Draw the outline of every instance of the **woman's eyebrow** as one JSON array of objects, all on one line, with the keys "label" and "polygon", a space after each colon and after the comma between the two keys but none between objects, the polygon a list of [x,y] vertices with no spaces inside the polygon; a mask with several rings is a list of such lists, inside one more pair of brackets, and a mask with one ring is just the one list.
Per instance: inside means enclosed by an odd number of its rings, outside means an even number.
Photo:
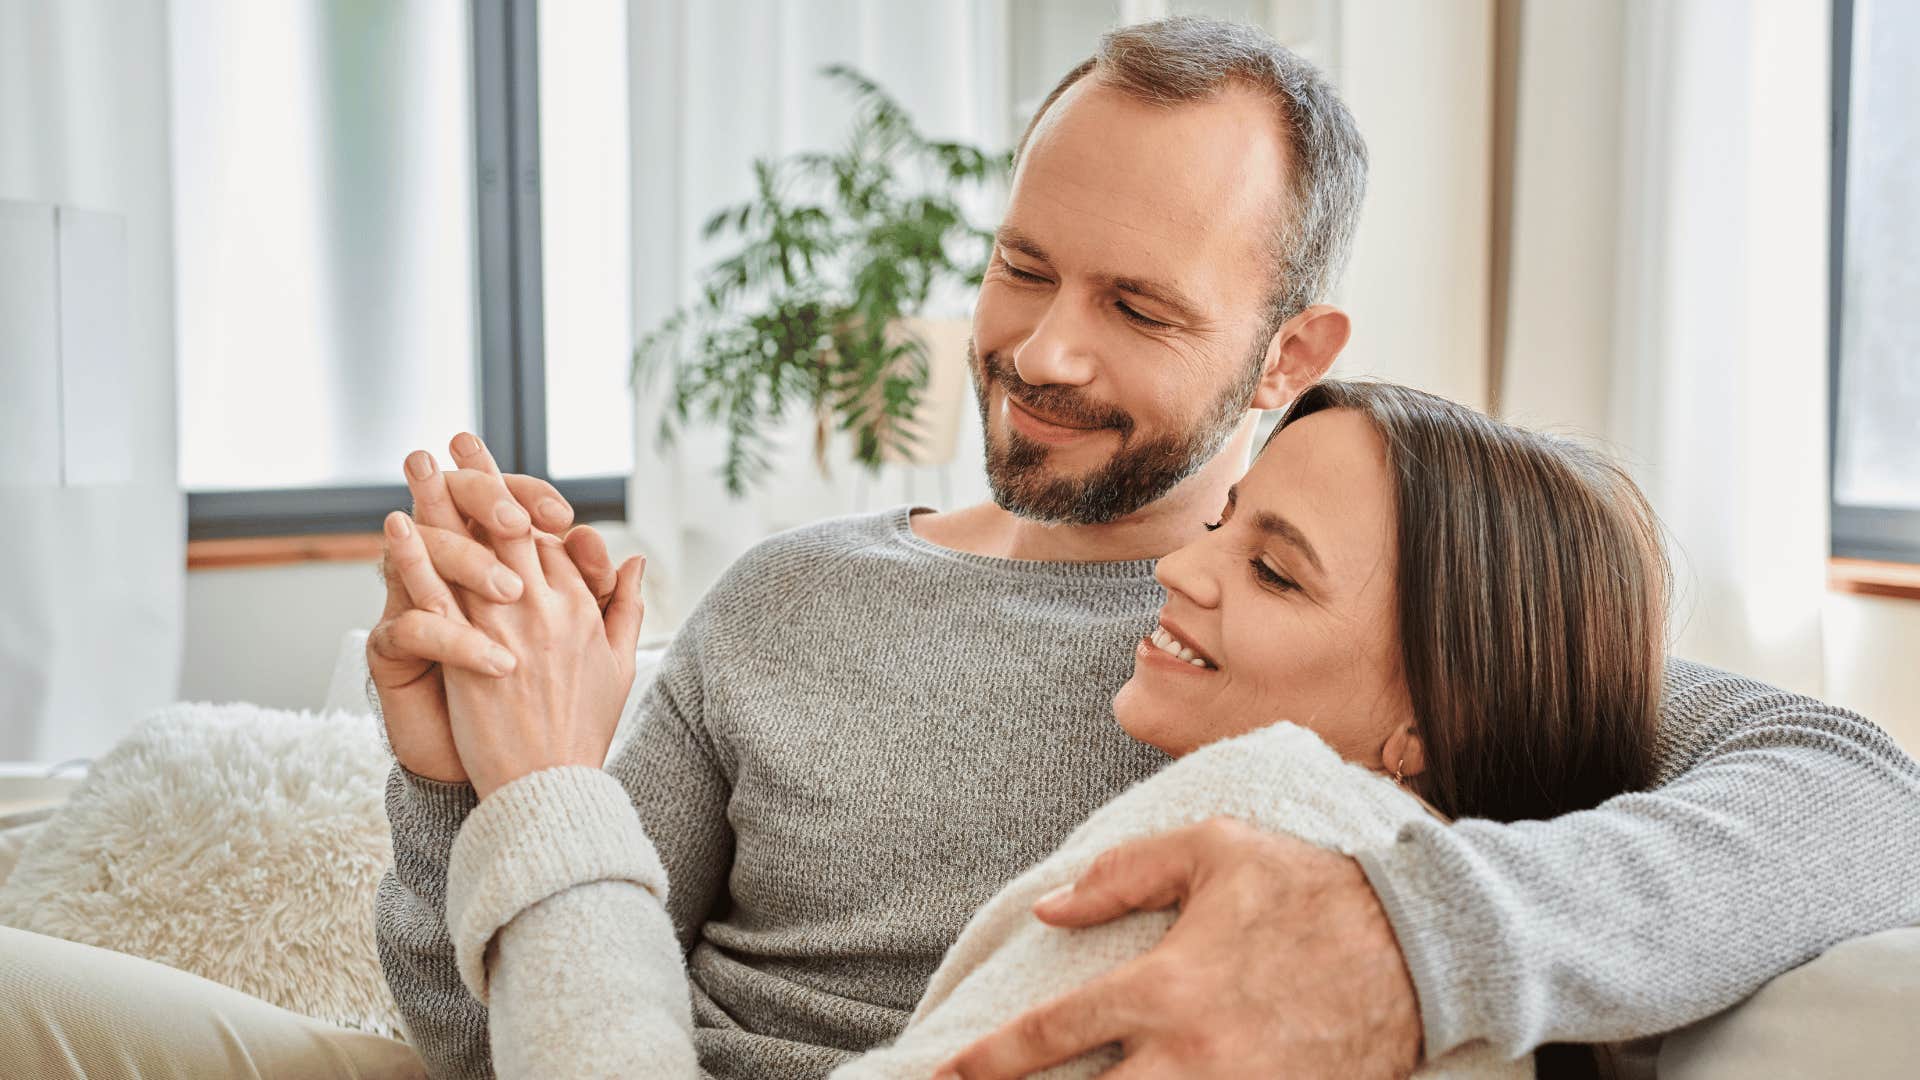
[{"label": "woman's eyebrow", "polygon": [[[1326,571],[1315,549],[1304,533],[1289,520],[1278,514],[1267,511],[1256,511],[1250,522],[1256,530],[1280,540],[1299,550],[1317,571],[1324,575]],[[1237,505],[1237,484],[1229,487],[1227,495],[1229,508]]]},{"label": "woman's eyebrow", "polygon": [[1325,569],[1312,544],[1298,527],[1283,517],[1267,511],[1259,511],[1254,514],[1252,522],[1255,529],[1274,537],[1298,549],[1320,574],[1325,574]]}]

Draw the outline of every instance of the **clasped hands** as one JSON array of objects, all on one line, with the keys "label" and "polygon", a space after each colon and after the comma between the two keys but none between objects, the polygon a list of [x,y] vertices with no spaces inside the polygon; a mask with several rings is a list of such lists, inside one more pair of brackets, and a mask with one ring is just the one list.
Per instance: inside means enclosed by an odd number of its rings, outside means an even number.
[{"label": "clasped hands", "polygon": [[589,525],[571,527],[572,509],[551,485],[532,477],[503,475],[480,439],[463,432],[449,444],[458,469],[443,473],[424,450],[408,456],[405,471],[415,513],[393,512],[384,527],[387,600],[381,619],[369,636],[366,656],[395,757],[414,774],[445,782],[470,781],[481,798],[522,775],[565,764],[602,767],[634,676],[635,647],[644,612],[639,593],[644,559],[636,556],[613,569],[603,539]]}]

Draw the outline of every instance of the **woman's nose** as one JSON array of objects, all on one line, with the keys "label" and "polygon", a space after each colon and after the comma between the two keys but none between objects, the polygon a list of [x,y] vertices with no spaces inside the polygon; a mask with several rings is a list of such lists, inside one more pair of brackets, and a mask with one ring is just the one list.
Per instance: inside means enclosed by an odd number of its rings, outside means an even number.
[{"label": "woman's nose", "polygon": [[1154,577],[1169,593],[1183,598],[1202,608],[1214,608],[1219,602],[1219,580],[1212,567],[1213,559],[1208,536],[1203,536],[1162,557],[1155,566]]}]

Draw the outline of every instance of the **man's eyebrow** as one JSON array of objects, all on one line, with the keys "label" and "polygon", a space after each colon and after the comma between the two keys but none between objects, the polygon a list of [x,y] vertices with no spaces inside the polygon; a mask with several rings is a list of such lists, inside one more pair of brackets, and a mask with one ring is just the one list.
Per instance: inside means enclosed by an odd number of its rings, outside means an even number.
[{"label": "man's eyebrow", "polygon": [[1030,237],[1014,228],[1003,225],[997,232],[995,238],[996,243],[1003,247],[1010,248],[1038,261],[1047,262],[1051,261],[1042,247]]},{"label": "man's eyebrow", "polygon": [[1166,284],[1121,277],[1105,279],[1110,286],[1120,291],[1142,297],[1171,309],[1179,320],[1186,323],[1194,323],[1202,321],[1204,317],[1199,307],[1182,292]]},{"label": "man's eyebrow", "polygon": [[[1296,548],[1313,566],[1317,571],[1324,575],[1326,571],[1312,544],[1301,530],[1286,518],[1268,511],[1259,511],[1254,514],[1251,522],[1256,530],[1275,537]],[[1229,509],[1237,503],[1237,484],[1229,487],[1227,495]]]},{"label": "man's eyebrow", "polygon": [[[1096,274],[1093,278],[1110,288],[1144,298],[1169,308],[1180,321],[1191,324],[1205,322],[1204,309],[1179,289],[1167,283],[1110,274]],[[1015,228],[1003,225],[996,233],[995,240],[998,245],[1018,252],[1039,262],[1051,264],[1051,260],[1044,249],[1036,240]]]}]

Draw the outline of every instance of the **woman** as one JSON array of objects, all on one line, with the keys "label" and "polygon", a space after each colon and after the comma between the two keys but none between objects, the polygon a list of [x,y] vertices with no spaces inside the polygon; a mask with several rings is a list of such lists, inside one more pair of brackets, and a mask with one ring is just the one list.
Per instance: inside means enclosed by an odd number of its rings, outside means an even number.
[{"label": "woman", "polygon": [[[1425,813],[1511,820],[1555,816],[1649,784],[1664,640],[1667,575],[1652,513],[1619,470],[1573,444],[1512,428],[1432,396],[1390,385],[1326,382],[1309,389],[1291,407],[1205,537],[1160,559],[1155,575],[1168,592],[1159,627],[1136,648],[1134,674],[1114,700],[1115,717],[1129,734],[1182,760],[1103,807],[1055,852],[985,904],[952,948],[899,1041],[843,1068],[836,1076],[925,1076],[950,1054],[1014,1014],[1145,951],[1171,922],[1167,913],[1142,913],[1073,935],[1043,929],[1026,909],[1116,843],[1225,813],[1346,852],[1389,842],[1400,825]],[[698,1075],[679,947],[662,906],[666,878],[619,785],[594,768],[554,768],[496,787],[474,776],[485,797],[454,844],[447,915],[466,985],[490,1005],[490,1039],[500,1075]],[[1429,1066],[1444,1073],[1498,1073],[1526,1066],[1491,1060],[1471,1047]],[[486,683],[450,671],[450,707],[480,706]],[[1056,1072],[1091,1076],[1115,1057],[1089,1054]],[[573,572],[565,557],[543,559],[549,578]]]}]

